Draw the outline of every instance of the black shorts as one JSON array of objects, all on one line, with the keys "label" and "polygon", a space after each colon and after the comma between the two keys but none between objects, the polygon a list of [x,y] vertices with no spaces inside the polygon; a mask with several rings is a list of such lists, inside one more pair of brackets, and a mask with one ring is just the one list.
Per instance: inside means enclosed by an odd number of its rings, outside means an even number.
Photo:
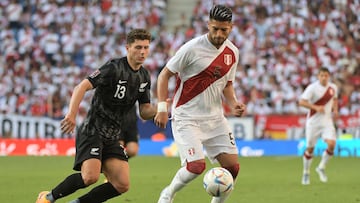
[{"label": "black shorts", "polygon": [[139,136],[137,127],[137,123],[135,122],[130,125],[126,126],[126,128],[123,128],[122,132],[121,133],[120,140],[124,141],[125,144],[129,142],[134,142],[138,143],[139,141]]},{"label": "black shorts", "polygon": [[76,150],[75,161],[73,169],[79,171],[81,170],[81,166],[84,161],[93,158],[99,159],[102,162],[109,158],[116,158],[121,160],[128,161],[128,157],[125,152],[123,147],[119,145],[118,140],[104,142],[89,123],[85,123],[80,126],[77,132],[76,139]]}]

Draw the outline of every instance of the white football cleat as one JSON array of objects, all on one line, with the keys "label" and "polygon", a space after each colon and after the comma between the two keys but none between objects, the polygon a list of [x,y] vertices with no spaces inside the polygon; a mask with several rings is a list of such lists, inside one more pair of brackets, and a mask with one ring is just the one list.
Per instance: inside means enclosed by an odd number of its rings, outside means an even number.
[{"label": "white football cleat", "polygon": [[172,195],[170,193],[169,195],[168,188],[169,187],[165,187],[162,191],[159,198],[158,203],[173,203],[173,199],[174,199]]},{"label": "white football cleat", "polygon": [[320,169],[318,166],[316,169],[316,171],[318,174],[321,182],[322,182],[326,183],[328,180],[327,175],[326,177],[325,170],[324,169]]},{"label": "white football cleat", "polygon": [[302,183],[301,181],[302,185],[309,185],[310,183],[310,175],[306,173],[304,173],[302,177]]}]

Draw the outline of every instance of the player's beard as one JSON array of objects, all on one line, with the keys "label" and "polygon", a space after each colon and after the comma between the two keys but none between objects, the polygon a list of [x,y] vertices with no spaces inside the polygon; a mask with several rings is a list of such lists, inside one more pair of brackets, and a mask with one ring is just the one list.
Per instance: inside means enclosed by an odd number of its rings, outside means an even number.
[{"label": "player's beard", "polygon": [[226,38],[220,37],[213,37],[211,40],[212,44],[216,47],[218,48],[224,43],[225,39]]}]

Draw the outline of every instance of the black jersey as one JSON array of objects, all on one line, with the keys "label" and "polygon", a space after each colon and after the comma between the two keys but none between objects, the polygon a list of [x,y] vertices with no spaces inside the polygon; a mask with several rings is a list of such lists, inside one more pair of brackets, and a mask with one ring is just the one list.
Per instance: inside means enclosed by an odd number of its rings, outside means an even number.
[{"label": "black jersey", "polygon": [[132,128],[136,127],[137,129],[137,120],[138,118],[136,109],[136,105],[134,105],[129,111],[126,115],[124,119],[123,120],[123,129],[130,130],[137,130]]},{"label": "black jersey", "polygon": [[151,86],[150,76],[147,70],[142,67],[139,70],[135,71],[129,65],[126,57],[110,60],[96,71],[89,75],[88,79],[96,90],[92,100],[91,106],[86,120],[94,130],[93,133],[96,133],[106,140],[118,140],[120,136],[123,121],[128,112],[134,105],[137,100],[139,104],[150,103],[150,84]]}]

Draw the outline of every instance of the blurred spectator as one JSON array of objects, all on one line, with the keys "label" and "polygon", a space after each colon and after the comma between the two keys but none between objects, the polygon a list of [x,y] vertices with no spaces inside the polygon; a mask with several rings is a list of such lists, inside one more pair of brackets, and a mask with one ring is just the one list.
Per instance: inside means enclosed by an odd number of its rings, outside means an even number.
[{"label": "blurred spectator", "polygon": [[[166,62],[184,42],[207,31],[207,27],[202,24],[207,18],[212,2],[207,0],[197,0],[196,5],[192,10],[190,25],[186,27],[186,20],[173,30],[165,30],[163,24],[166,19],[167,0],[119,0],[115,1],[105,0],[40,0],[34,1],[8,0],[0,2],[0,107],[1,113],[14,113],[24,115],[48,116],[59,120],[66,110],[73,86],[104,62],[106,58],[124,55],[125,32],[135,27],[143,27],[149,29],[153,35],[151,55],[145,63],[151,74],[153,84],[156,84],[157,75]],[[298,107],[297,100],[304,87],[316,79],[317,67],[326,66],[331,70],[333,76],[332,80],[339,86],[340,114],[359,114],[360,110],[360,23],[360,1],[343,1],[327,0],[313,1],[301,0],[295,1],[253,0],[218,0],[214,3],[223,3],[232,7],[234,15],[234,28],[229,38],[239,47],[241,55],[235,83],[237,98],[248,105],[248,115],[261,114],[304,114],[304,109]],[[176,84],[174,79],[169,86],[169,96],[173,95]],[[86,110],[92,96],[87,96],[82,105]],[[152,85],[153,91],[157,85]],[[224,103],[225,114],[227,108]]]}]

